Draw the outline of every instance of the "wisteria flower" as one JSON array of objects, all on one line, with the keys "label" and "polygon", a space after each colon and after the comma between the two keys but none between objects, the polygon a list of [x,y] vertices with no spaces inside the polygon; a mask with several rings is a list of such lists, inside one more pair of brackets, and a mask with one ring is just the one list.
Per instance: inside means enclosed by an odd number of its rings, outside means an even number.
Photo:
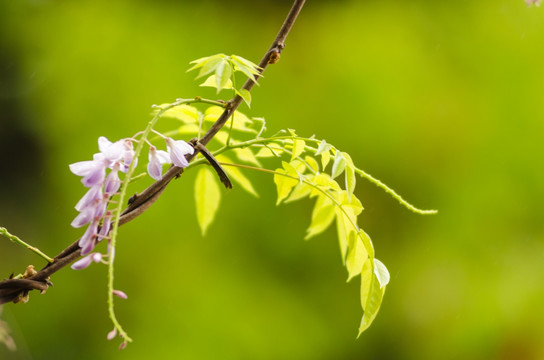
[{"label": "wisteria flower", "polygon": [[121,165],[119,163],[115,163],[111,171],[107,177],[105,181],[104,188],[104,192],[110,196],[116,192],[117,192],[120,187],[121,183],[118,173],[119,170]]},{"label": "wisteria flower", "polygon": [[187,167],[189,164],[184,155],[195,153],[193,147],[181,139],[176,141],[168,137],[165,139],[172,163],[177,166],[183,168]]},{"label": "wisteria flower", "polygon": [[157,150],[154,146],[150,146],[149,153],[148,157],[149,161],[147,168],[149,175],[154,179],[159,181],[162,177],[162,165],[166,163],[170,163],[171,161],[168,153],[162,150]]},{"label": "wisteria flower", "polygon": [[127,299],[129,297],[124,292],[120,290],[115,290],[114,288],[113,293],[113,294],[123,299]]},{"label": "wisteria flower", "polygon": [[81,211],[85,208],[91,205],[97,201],[99,201],[103,199],[103,193],[102,186],[100,183],[99,185],[91,187],[87,192],[78,202],[75,207],[76,210]]},{"label": "wisteria flower", "polygon": [[99,219],[95,218],[91,223],[84,234],[80,239],[78,244],[81,249],[81,255],[86,255],[92,251],[97,242],[97,234],[99,222]]},{"label": "wisteria flower", "polygon": [[107,164],[103,160],[99,159],[97,160],[87,161],[83,161],[72,164],[69,165],[70,169],[75,175],[82,176],[82,180],[81,180],[85,187],[90,187],[101,184],[104,181]]},{"label": "wisteria flower", "polygon": [[71,265],[71,268],[75,270],[79,270],[83,269],[87,267],[93,262],[98,263],[102,261],[102,254],[98,253],[92,253],[88,255],[77,261]]}]

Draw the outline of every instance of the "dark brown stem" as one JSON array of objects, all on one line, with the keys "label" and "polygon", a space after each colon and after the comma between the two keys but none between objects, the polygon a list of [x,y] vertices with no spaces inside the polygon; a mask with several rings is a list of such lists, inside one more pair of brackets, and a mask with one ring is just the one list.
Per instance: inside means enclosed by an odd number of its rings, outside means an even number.
[{"label": "dark brown stem", "polygon": [[[47,265],[34,275],[24,280],[7,279],[0,282],[0,304],[13,301],[33,289],[45,291],[50,284],[48,280],[49,276],[68,265],[81,256],[77,240],[55,257],[53,262]],[[155,182],[139,194],[132,197],[130,203],[121,215],[119,225],[125,224],[145,212],[160,196],[172,179],[179,177],[184,170],[173,165],[163,176],[161,180]],[[269,65],[277,62],[284,47],[284,42],[304,4],[306,0],[295,0],[292,7],[272,44],[259,63],[260,76]],[[219,132],[244,99],[237,95],[227,103],[224,112],[199,141],[204,146]],[[249,78],[241,88],[250,91],[256,83]],[[193,160],[199,151],[196,147],[194,154],[186,156],[189,162]]]}]

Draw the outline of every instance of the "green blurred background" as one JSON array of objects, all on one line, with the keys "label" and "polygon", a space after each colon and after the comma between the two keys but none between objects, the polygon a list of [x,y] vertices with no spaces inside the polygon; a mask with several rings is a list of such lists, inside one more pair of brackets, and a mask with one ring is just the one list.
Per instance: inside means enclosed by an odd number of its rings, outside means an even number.
[{"label": "green blurred background", "polygon": [[[315,134],[351,154],[357,165],[390,185],[418,207],[439,209],[439,215],[425,217],[412,214],[372,184],[359,180],[357,194],[363,201],[362,227],[372,236],[378,257],[389,267],[392,278],[376,322],[356,341],[361,315],[358,280],[346,284],[334,228],[306,243],[303,239],[313,204],[308,201],[276,207],[273,181],[268,175],[250,174],[261,196],[258,200],[237,189],[225,193],[218,218],[203,239],[196,224],[192,191],[193,171],[172,184],[148,213],[122,228],[117,259],[116,286],[129,294],[129,301],[117,301],[118,316],[135,342],[119,353],[117,340],[106,342],[106,334],[111,328],[106,309],[106,268],[96,265],[80,272],[67,269],[53,276],[54,287],[46,295],[32,294],[29,304],[5,305],[2,318],[8,321],[20,350],[10,354],[0,345],[0,359],[488,359],[544,359],[544,284],[544,230],[541,211],[544,192],[544,112],[543,101],[544,9],[529,8],[520,0],[439,1],[311,1],[306,5],[289,38],[280,62],[267,70],[260,87],[254,88],[251,116],[265,116],[271,132],[290,126],[303,135]],[[237,54],[258,62],[274,37],[290,5],[290,1],[87,1],[1,0],[0,11],[0,224],[53,256],[82,233],[69,225],[76,213],[73,207],[85,190],[67,168],[70,163],[88,159],[97,149],[96,139],[103,134],[112,140],[130,136],[143,128],[149,119],[150,105],[198,95],[214,97],[213,90],[198,87],[186,70],[190,60],[217,53]],[[36,256],[0,238],[0,278],[23,270],[27,264],[43,265]],[[147,185],[147,180],[132,188],[135,192]]]}]

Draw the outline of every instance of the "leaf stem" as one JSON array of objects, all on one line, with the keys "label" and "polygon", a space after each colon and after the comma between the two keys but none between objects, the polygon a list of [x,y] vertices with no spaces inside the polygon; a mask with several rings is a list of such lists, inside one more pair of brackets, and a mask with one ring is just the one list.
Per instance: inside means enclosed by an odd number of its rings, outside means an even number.
[{"label": "leaf stem", "polygon": [[0,227],[0,234],[5,236],[6,237],[11,241],[16,244],[20,245],[35,253],[44,259],[49,263],[53,263],[54,259],[48,256],[39,249],[26,243],[18,237],[9,233],[7,229],[3,227]]}]

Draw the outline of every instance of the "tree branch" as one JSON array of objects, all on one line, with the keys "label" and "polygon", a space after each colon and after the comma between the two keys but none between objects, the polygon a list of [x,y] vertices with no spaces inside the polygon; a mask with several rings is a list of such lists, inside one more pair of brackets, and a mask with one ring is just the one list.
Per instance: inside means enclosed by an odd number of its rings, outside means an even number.
[{"label": "tree branch", "polygon": [[[0,304],[12,301],[26,297],[29,291],[35,289],[44,292],[51,284],[49,277],[75,260],[80,257],[81,250],[78,244],[78,240],[59,253],[53,260],[37,273],[25,279],[7,279],[0,282]],[[131,221],[147,210],[160,196],[172,179],[179,177],[184,172],[180,167],[172,166],[164,175],[161,180],[155,182],[139,194],[132,197],[128,206],[123,212],[119,222],[119,226]],[[292,7],[272,44],[263,57],[259,64],[259,76],[263,73],[269,64],[274,64],[279,60],[281,53],[285,46],[284,42],[295,22],[306,0],[295,0]],[[238,95],[228,101],[223,113],[199,141],[200,144],[205,145],[218,133],[241,103],[243,99]],[[256,82],[249,78],[241,88],[248,91],[252,89]],[[193,160],[199,151],[196,147],[194,154],[186,157],[189,162]]]}]

